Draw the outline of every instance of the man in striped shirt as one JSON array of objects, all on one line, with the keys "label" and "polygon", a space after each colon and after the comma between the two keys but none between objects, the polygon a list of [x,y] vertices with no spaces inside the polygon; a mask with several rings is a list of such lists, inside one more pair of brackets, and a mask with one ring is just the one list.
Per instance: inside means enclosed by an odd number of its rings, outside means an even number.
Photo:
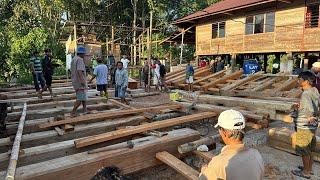
[{"label": "man in striped shirt", "polygon": [[40,93],[40,92],[39,81],[42,89],[45,85],[45,80],[42,71],[41,59],[39,57],[39,53],[36,51],[34,51],[32,56],[30,60],[29,66],[33,76],[34,84],[35,88],[38,93]]}]

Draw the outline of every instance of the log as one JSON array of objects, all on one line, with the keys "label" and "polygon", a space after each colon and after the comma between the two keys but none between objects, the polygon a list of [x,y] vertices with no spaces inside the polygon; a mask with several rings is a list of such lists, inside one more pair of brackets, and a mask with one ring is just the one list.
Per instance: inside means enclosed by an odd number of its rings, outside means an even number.
[{"label": "log", "polygon": [[201,145],[211,145],[216,143],[216,137],[210,137],[212,136],[204,138],[203,138],[196,141],[190,142],[187,143],[182,145],[178,146],[178,152],[182,154],[185,153],[197,150],[197,148]]},{"label": "log", "polygon": [[240,71],[237,71],[229,75],[224,76],[221,78],[209,83],[206,83],[206,84],[202,86],[203,90],[207,91],[209,87],[210,88],[214,87],[218,84],[225,83],[227,80],[239,78],[243,73],[243,70],[238,70]]},{"label": "log", "polygon": [[136,98],[142,97],[151,96],[159,95],[161,93],[159,92],[151,92],[147,93],[148,92],[144,93],[134,94],[129,95],[129,97]]},{"label": "log", "polygon": [[126,115],[131,115],[139,113],[142,113],[146,111],[154,111],[166,109],[179,109],[182,107],[178,105],[168,105],[166,106],[161,106],[145,108],[135,109],[124,110],[116,112],[108,112],[97,114],[90,114],[64,120],[52,122],[44,123],[39,125],[40,128],[46,128],[60,125],[65,124],[71,124],[82,123],[95,120],[96,121],[100,120],[104,120],[110,118],[120,117]]},{"label": "log", "polygon": [[192,180],[197,180],[199,179],[199,175],[200,173],[177,158],[171,154],[165,151],[164,151],[156,154],[156,158],[174,169],[175,170],[181,174],[187,179]]},{"label": "log", "polygon": [[274,78],[271,80],[261,84],[262,85],[256,86],[256,87],[251,90],[253,91],[262,91],[271,86],[275,83],[281,80],[283,78],[281,77],[277,77],[275,78]]},{"label": "log", "polygon": [[280,86],[273,90],[275,92],[282,91],[286,91],[291,90],[291,89],[296,87],[298,84],[297,78],[292,78],[290,79],[289,79],[284,83]]},{"label": "log", "polygon": [[25,120],[26,115],[27,111],[27,105],[25,102],[23,106],[24,107],[22,113],[19,124],[18,128],[13,145],[9,162],[9,166],[8,166],[5,179],[8,180],[14,180],[15,178],[16,167],[18,162],[19,154],[20,150],[20,146]]},{"label": "log", "polygon": [[[268,138],[271,139],[281,142],[286,143],[290,145],[292,144],[292,136],[294,133],[294,131],[287,128],[270,128],[268,134]],[[316,150],[316,151],[320,152],[320,137],[318,136],[317,135]]]},{"label": "log", "polygon": [[76,148],[79,148],[99,143],[127,136],[144,132],[152,130],[164,128],[176,125],[194,121],[210,118],[216,116],[216,113],[206,112],[202,113],[181,117],[171,119],[144,124],[139,126],[128,128],[123,130],[119,130],[102,134],[85,138],[79,139],[81,140],[76,140],[75,143]]},{"label": "log", "polygon": [[85,152],[59,158],[39,163],[17,168],[16,177],[17,179],[34,180],[44,180],[69,179],[86,180],[91,178],[101,166],[106,167],[115,165],[121,169],[124,174],[127,174],[142,170],[159,164],[162,162],[155,160],[156,153],[163,151],[166,151],[174,155],[179,155],[176,148],[179,145],[191,141],[193,141],[199,138],[199,132],[189,129],[180,129],[169,132],[168,135],[160,138],[152,136],[142,138],[133,140],[135,144],[135,147],[131,149],[122,149],[92,154]]},{"label": "log", "polygon": [[[294,103],[292,102],[275,101],[269,100],[252,99],[246,98],[231,97],[223,96],[205,95],[201,95],[197,97],[199,103],[206,103],[213,104],[211,103],[217,104],[221,104],[225,106],[233,107],[240,106],[238,107],[254,108],[258,108],[272,110],[282,111],[286,112],[291,110],[291,108]],[[181,92],[183,96],[186,96],[188,93],[184,91],[180,91],[180,94]]]},{"label": "log", "polygon": [[[22,135],[22,146],[25,148],[51,143],[55,143],[59,141],[63,141],[78,138],[94,135],[108,131],[112,131],[116,129],[116,127],[122,126],[137,125],[142,122],[146,120],[146,118],[142,116],[135,116],[128,118],[118,118],[113,121],[108,121],[110,120],[105,121],[87,124],[80,125],[76,125],[74,131],[68,133],[62,136],[61,136],[54,130],[45,131],[27,134]],[[13,144],[12,143],[11,139],[12,138],[9,137],[0,139],[0,152],[8,152],[8,146]]]},{"label": "log", "polygon": [[[196,71],[195,71],[193,76],[196,77],[206,75],[211,74],[211,73],[210,69],[205,67],[206,68],[202,68]],[[177,86],[180,82],[181,83],[185,82],[185,74],[184,76],[173,80],[173,81],[171,82]]]},{"label": "log", "polygon": [[[219,106],[207,104],[197,104],[193,107],[196,109],[203,111],[212,111],[218,114],[219,114],[224,111],[227,110],[231,109],[235,109],[242,113],[245,117],[251,119],[251,120],[255,120],[257,122],[263,120],[268,120],[268,116],[267,115],[263,115],[255,114],[254,112],[242,110],[238,108],[234,108],[230,107]],[[181,104],[185,107],[189,107],[192,106],[192,103],[184,102],[175,102]]]},{"label": "log", "polygon": [[258,73],[251,75],[249,75],[245,78],[237,81],[229,85],[222,88],[221,91],[229,91],[235,88],[248,82],[256,79],[260,77],[261,77],[261,76],[263,72],[258,72]]},{"label": "log", "polygon": [[214,78],[219,78],[225,75],[226,70],[225,70],[218,72],[201,78],[200,78],[193,82],[195,83],[192,84],[197,84],[201,82],[206,81],[209,79]]}]

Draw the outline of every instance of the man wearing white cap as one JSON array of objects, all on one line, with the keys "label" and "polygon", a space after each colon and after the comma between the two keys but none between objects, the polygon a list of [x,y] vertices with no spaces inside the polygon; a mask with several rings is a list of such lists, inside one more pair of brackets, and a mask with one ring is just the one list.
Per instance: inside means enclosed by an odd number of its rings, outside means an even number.
[{"label": "man wearing white cap", "polygon": [[313,86],[317,88],[320,93],[320,62],[316,62],[314,63],[313,63],[312,67],[312,71],[313,71],[316,77],[315,81],[313,85]]},{"label": "man wearing white cap", "polygon": [[245,123],[245,119],[241,113],[237,111],[233,110],[228,110],[221,113],[218,119],[218,123],[214,126],[219,129],[219,133],[226,146],[222,148],[221,153],[217,156],[213,158],[207,166],[202,168],[200,176],[200,180],[215,180],[219,179],[230,180],[261,180],[264,176],[264,163],[262,158],[259,152],[255,149],[245,147],[243,143]]}]

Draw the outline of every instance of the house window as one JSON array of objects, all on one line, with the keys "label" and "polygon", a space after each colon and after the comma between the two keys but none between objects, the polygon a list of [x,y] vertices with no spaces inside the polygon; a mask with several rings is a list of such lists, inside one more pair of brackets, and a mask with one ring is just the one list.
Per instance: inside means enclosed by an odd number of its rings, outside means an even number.
[{"label": "house window", "polygon": [[275,18],[275,13],[273,12],[269,12],[271,13],[266,13],[266,19],[265,28],[265,32],[274,32]]},{"label": "house window", "polygon": [[319,27],[319,4],[311,4],[313,5],[308,5],[307,7],[306,18],[305,27],[308,28],[312,28]]},{"label": "house window", "polygon": [[253,34],[257,34],[267,32],[274,32],[275,26],[275,12],[268,12],[270,13],[261,14],[253,16],[246,17],[245,28],[245,33],[246,35]]},{"label": "house window", "polygon": [[254,19],[253,16],[249,16],[251,17],[247,17],[246,20],[245,34],[248,35],[249,34],[253,34],[253,30],[254,28],[253,23]]},{"label": "house window", "polygon": [[255,21],[254,26],[254,34],[263,33],[264,31],[264,15],[257,15],[253,18],[255,19],[254,23]]},{"label": "house window", "polygon": [[219,38],[224,38],[225,36],[225,22],[220,22],[212,24],[212,39]]},{"label": "house window", "polygon": [[225,36],[225,22],[220,22],[219,25],[219,38],[224,38]]}]

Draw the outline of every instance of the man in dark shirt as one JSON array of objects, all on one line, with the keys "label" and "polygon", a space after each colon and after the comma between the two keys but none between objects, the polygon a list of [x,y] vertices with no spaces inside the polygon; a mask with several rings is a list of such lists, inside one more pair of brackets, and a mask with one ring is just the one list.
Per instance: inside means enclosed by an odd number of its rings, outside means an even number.
[{"label": "man in dark shirt", "polygon": [[43,73],[44,77],[46,81],[46,85],[45,86],[41,92],[42,95],[42,92],[48,89],[50,93],[52,99],[53,97],[53,95],[51,86],[52,82],[52,78],[54,71],[54,67],[52,61],[52,54],[51,49],[46,49],[45,52],[45,57],[42,63]]}]

